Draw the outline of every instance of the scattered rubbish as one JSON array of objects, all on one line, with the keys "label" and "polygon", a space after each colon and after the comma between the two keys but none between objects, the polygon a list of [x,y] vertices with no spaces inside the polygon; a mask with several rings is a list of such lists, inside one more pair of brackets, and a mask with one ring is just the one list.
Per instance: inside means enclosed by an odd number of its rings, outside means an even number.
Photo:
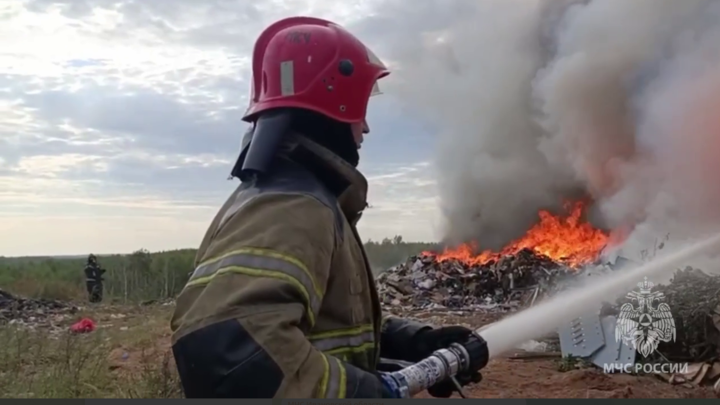
[{"label": "scattered rubbish", "polygon": [[149,306],[154,305],[167,306],[174,305],[175,301],[174,299],[170,299],[166,298],[167,299],[155,299],[144,301],[139,304],[142,306]]},{"label": "scattered rubbish", "polygon": [[520,352],[508,357],[511,360],[520,360],[524,361],[537,360],[556,359],[560,359],[562,356],[561,352]]},{"label": "scattered rubbish", "polygon": [[88,318],[84,318],[70,326],[70,330],[74,333],[88,333],[94,331],[96,328],[96,324],[92,319]]},{"label": "scattered rubbish", "polygon": [[628,345],[623,343],[622,339],[618,340],[616,336],[617,318],[613,316],[607,316],[601,319],[600,325],[603,335],[603,347],[591,355],[590,361],[599,368],[604,368],[608,365],[613,364],[620,364],[628,366],[636,364],[636,357],[637,353],[635,349]]},{"label": "scattered rubbish", "polygon": [[28,329],[34,329],[43,328],[58,331],[63,330],[62,324],[70,317],[78,311],[77,307],[64,302],[54,300],[42,299],[33,299],[18,297],[0,289],[0,326],[5,325],[12,325],[16,327]]},{"label": "scattered rubbish", "polygon": [[571,320],[561,327],[558,331],[563,357],[584,358],[588,358],[604,347],[605,343],[604,335],[599,316],[595,313],[591,313]]},{"label": "scattered rubbish", "polygon": [[[659,301],[668,305],[675,325],[676,338],[670,342],[661,342],[652,360],[664,360],[674,362],[701,362],[714,361],[720,359],[720,275],[709,275],[698,269],[688,267],[677,271],[668,283],[653,285],[652,292],[656,294],[662,294],[662,300]],[[618,309],[622,304],[632,302],[628,297],[622,297],[613,308]],[[658,306],[657,300],[653,305]]]},{"label": "scattered rubbish", "polygon": [[[678,368],[678,372],[666,374],[658,373],[654,375],[672,384],[709,385],[718,386],[720,379],[720,276],[711,276],[698,269],[688,267],[677,271],[667,284],[657,284],[647,281],[638,287],[644,289],[641,293],[622,297],[613,304],[606,303],[600,310],[600,315],[591,314],[569,322],[559,330],[563,357],[575,357],[587,360],[599,368],[624,367],[619,372],[654,370],[654,365],[687,365]],[[652,321],[648,324],[643,324],[640,319],[632,320],[638,329],[632,332],[633,339],[641,345],[643,333],[649,336],[664,335],[671,337],[660,341],[642,356],[629,343],[617,338],[617,328],[621,318],[629,316],[620,308],[629,304],[632,313],[639,317],[646,312]],[[672,319],[672,323],[667,325],[659,322],[665,315],[661,314],[660,305],[666,306],[667,313]],[[651,298],[650,307],[644,310],[638,308],[643,295]]]},{"label": "scattered rubbish", "polygon": [[517,349],[523,350],[527,352],[547,352],[549,346],[547,342],[540,342],[535,340],[531,340],[520,345]]}]

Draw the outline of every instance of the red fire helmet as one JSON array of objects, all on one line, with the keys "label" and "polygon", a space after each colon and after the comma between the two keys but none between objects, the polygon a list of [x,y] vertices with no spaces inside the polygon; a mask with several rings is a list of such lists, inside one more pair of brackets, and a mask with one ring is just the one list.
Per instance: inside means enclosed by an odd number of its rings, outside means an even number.
[{"label": "red fire helmet", "polygon": [[314,111],[339,121],[349,123],[361,122],[365,119],[369,98],[380,93],[377,81],[390,73],[387,67],[361,41],[337,24],[322,19],[307,17],[294,17],[281,20],[268,27],[259,37],[254,47],[252,65],[253,72],[250,103],[243,119],[252,123],[260,112],[277,108],[300,108]]}]

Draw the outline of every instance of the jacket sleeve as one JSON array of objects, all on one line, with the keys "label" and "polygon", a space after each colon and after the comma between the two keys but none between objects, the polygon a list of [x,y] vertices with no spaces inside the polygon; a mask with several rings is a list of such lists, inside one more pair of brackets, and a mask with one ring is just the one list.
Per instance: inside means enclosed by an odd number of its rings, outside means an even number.
[{"label": "jacket sleeve", "polygon": [[432,326],[411,320],[397,317],[390,314],[383,314],[381,334],[381,357],[396,360],[405,360],[412,357],[410,351],[413,350],[412,340],[421,331],[432,329]]},{"label": "jacket sleeve", "polygon": [[336,244],[334,214],[328,207],[308,196],[289,194],[264,194],[249,201],[218,230],[185,289],[178,298],[172,325],[175,332],[173,350],[181,380],[187,397],[284,398],[370,398],[382,396],[382,384],[376,376],[315,349],[306,337],[316,320],[328,280],[332,255]]}]

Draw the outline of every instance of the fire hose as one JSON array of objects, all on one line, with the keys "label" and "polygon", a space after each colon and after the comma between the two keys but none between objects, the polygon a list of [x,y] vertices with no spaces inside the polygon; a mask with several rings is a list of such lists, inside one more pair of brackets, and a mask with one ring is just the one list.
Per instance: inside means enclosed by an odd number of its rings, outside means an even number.
[{"label": "fire hose", "polygon": [[463,343],[454,343],[447,348],[437,350],[425,359],[394,372],[380,373],[380,377],[388,390],[395,398],[410,398],[442,381],[452,380],[461,396],[465,397],[461,387],[455,378],[457,374],[467,372],[476,372],[488,365],[489,353],[486,342],[476,331]]}]

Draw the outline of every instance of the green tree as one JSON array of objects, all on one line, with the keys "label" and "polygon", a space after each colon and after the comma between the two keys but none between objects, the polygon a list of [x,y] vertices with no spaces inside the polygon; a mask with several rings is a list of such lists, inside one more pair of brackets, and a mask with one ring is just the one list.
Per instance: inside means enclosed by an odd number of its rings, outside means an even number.
[{"label": "green tree", "polygon": [[[175,297],[184,287],[193,268],[196,249],[185,249],[150,253],[147,249],[140,249],[128,255],[111,255],[99,256],[100,265],[108,271],[104,274],[106,296],[107,300],[122,303],[141,302]],[[16,258],[0,257],[0,288],[26,296],[62,299],[85,299],[84,275],[85,257],[24,257]],[[395,235],[392,239],[386,238],[379,242],[369,240],[364,244],[373,272],[378,273],[405,261],[410,257],[425,251],[439,249],[436,243],[412,242],[405,242],[401,235]]]}]

